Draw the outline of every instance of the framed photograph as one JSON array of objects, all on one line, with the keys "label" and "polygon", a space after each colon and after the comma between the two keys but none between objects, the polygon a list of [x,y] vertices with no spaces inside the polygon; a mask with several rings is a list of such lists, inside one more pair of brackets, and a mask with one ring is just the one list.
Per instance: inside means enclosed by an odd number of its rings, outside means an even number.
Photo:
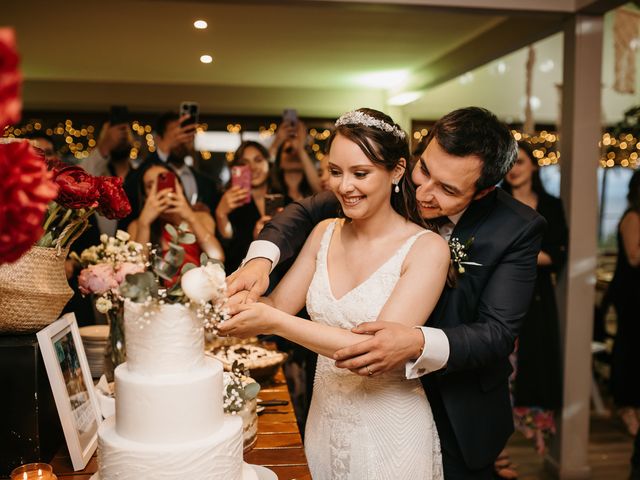
[{"label": "framed photograph", "polygon": [[37,333],[37,337],[61,422],[74,470],[82,470],[87,464],[97,446],[97,433],[101,418],[99,407],[95,394],[91,374],[74,314],[69,313]]}]

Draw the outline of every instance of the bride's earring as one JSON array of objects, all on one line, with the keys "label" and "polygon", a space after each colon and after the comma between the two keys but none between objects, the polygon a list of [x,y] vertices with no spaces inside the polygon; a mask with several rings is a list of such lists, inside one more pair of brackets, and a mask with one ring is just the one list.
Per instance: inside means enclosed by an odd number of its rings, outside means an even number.
[{"label": "bride's earring", "polygon": [[392,182],[395,186],[394,191],[395,193],[399,193],[400,191],[399,184],[398,186],[399,180],[393,180],[393,182]]}]

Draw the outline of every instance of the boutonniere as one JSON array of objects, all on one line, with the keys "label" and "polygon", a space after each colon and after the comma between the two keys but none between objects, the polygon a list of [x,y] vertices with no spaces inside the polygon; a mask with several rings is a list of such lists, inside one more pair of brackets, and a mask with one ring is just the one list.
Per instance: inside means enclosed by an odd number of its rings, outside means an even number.
[{"label": "boutonniere", "polygon": [[468,252],[472,245],[475,237],[470,237],[463,245],[458,238],[454,237],[449,240],[449,245],[451,256],[451,261],[459,275],[465,273],[465,265],[482,266],[479,263],[466,261],[468,257]]}]

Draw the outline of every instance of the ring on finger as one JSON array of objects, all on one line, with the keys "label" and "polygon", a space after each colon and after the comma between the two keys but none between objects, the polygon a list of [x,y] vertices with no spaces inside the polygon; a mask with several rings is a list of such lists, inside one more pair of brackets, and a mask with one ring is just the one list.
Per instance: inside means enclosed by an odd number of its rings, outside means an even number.
[{"label": "ring on finger", "polygon": [[369,366],[365,366],[366,369],[369,376],[373,375],[374,372],[370,370]]}]

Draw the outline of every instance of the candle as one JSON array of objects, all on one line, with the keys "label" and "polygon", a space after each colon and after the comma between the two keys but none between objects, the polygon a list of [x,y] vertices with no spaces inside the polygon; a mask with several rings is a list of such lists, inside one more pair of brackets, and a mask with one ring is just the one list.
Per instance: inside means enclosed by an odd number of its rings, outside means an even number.
[{"label": "candle", "polygon": [[51,465],[44,463],[30,463],[18,467],[11,472],[11,480],[55,480],[57,477],[53,474]]}]

